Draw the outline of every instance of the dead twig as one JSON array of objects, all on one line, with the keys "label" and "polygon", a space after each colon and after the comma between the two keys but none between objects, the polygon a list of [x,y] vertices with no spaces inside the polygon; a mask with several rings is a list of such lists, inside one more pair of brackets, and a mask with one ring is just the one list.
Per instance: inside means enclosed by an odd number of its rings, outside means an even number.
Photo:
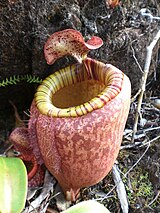
[{"label": "dead twig", "polygon": [[128,144],[120,147],[120,150],[129,149],[130,149],[138,147],[140,148],[145,146],[149,144],[151,145],[152,143],[158,141],[160,139],[160,135],[158,135],[158,136],[152,139],[153,140],[146,141],[146,138],[144,141],[140,142],[136,142],[133,144]]},{"label": "dead twig", "polygon": [[160,189],[157,194],[154,198],[148,205],[149,206],[151,206],[158,198],[160,194]]},{"label": "dead twig", "polygon": [[[53,177],[53,176],[50,175],[48,171],[46,171],[44,182],[44,184],[40,195],[30,203],[29,201],[30,205],[23,211],[23,213],[36,212],[38,213],[39,212],[43,213],[47,211],[46,210],[49,204],[50,203],[46,201],[48,201],[50,196],[53,192],[53,187],[55,183],[55,181]],[[41,211],[40,211],[36,209],[41,208]],[[42,204],[44,203],[45,205]]]},{"label": "dead twig", "polygon": [[120,150],[129,149],[136,148],[134,147],[138,147],[143,144],[141,143],[143,142],[136,142],[133,144],[128,144],[120,147]]},{"label": "dead twig", "polygon": [[128,213],[129,209],[128,198],[127,200],[127,195],[124,184],[122,180],[119,172],[118,165],[114,164],[114,166],[112,168],[112,173],[114,182],[116,186],[116,189],[120,203],[121,207],[123,213]]},{"label": "dead twig", "polygon": [[143,73],[144,73],[142,68],[137,59],[135,55],[135,51],[131,43],[132,54],[134,59],[136,63],[139,68],[139,70]]},{"label": "dead twig", "polygon": [[18,127],[25,127],[24,121],[21,119],[19,114],[17,108],[12,101],[9,100],[9,102],[12,106],[14,110],[15,120],[15,126]]},{"label": "dead twig", "polygon": [[137,131],[138,122],[139,116],[142,117],[140,111],[141,111],[141,107],[144,93],[145,91],[146,83],[148,75],[151,62],[153,48],[154,48],[156,44],[160,37],[160,30],[159,30],[155,37],[154,36],[153,40],[147,48],[146,47],[147,52],[144,68],[144,72],[142,77],[141,90],[138,100],[137,111],[136,110],[135,120],[133,128],[132,141],[131,139],[132,144],[134,142],[134,138]]},{"label": "dead twig", "polygon": [[149,144],[149,145],[154,142],[158,140],[159,138],[160,140],[160,135],[147,142],[141,143],[143,144],[139,146],[141,147],[145,146]]},{"label": "dead twig", "polygon": [[150,146],[150,142],[148,142],[148,145],[144,152],[141,156],[136,162],[124,175],[126,178],[127,176],[133,169],[141,160],[147,152]]}]

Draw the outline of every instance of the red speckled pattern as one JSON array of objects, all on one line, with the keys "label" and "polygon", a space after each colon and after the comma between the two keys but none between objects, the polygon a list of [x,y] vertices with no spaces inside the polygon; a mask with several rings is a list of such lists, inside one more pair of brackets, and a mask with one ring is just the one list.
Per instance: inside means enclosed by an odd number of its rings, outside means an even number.
[{"label": "red speckled pattern", "polygon": [[90,49],[96,49],[102,46],[103,44],[103,43],[102,39],[96,36],[92,36],[91,39],[90,39],[84,44]]},{"label": "red speckled pattern", "polygon": [[34,141],[36,137],[36,131],[37,133],[37,142],[46,166],[48,169],[58,181],[65,193],[72,192],[72,199],[74,200],[77,192],[82,187],[93,185],[97,183],[105,177],[111,169],[117,157],[122,139],[123,132],[129,109],[131,88],[129,79],[124,75],[124,78],[121,92],[113,99],[101,108],[93,111],[83,116],[77,117],[60,118],[52,117],[53,118],[41,114],[37,115],[37,120],[35,124],[34,112],[35,108],[34,102],[32,106],[30,124],[30,132],[34,127]]},{"label": "red speckled pattern", "polygon": [[36,123],[37,125],[37,119],[39,115],[40,114],[38,110],[35,106],[35,102],[33,100],[33,102],[30,109],[31,114],[30,115],[30,119],[28,125],[29,137],[30,143],[30,147],[32,147],[33,151],[34,154],[37,160],[38,164],[42,165],[44,162],[42,157],[41,152],[39,148],[37,136]]},{"label": "red speckled pattern", "polygon": [[11,134],[10,133],[9,139],[14,146],[14,148],[22,154],[23,154],[23,155],[26,160],[27,157],[28,161],[32,161],[33,157],[34,159],[34,154],[32,152],[32,148],[28,145],[30,144],[29,140],[29,136],[28,129],[24,127],[19,127],[15,129],[14,129]]},{"label": "red speckled pattern", "polygon": [[[28,171],[28,181],[29,179],[28,186],[31,187],[36,187],[42,185],[42,184],[44,180],[44,170],[41,166],[37,164],[37,159],[38,159],[40,163],[42,160],[42,156],[40,160],[38,158],[36,159],[35,155],[31,146],[29,145],[31,144],[29,136],[28,128],[23,127],[19,127],[15,129],[14,129],[10,135],[9,139],[12,143],[13,144],[15,149],[20,152],[20,155],[18,157],[25,162],[29,162],[33,164],[33,167],[31,171]],[[35,145],[35,150],[37,150]],[[32,133],[32,137],[34,136]],[[32,122],[34,123],[33,119]],[[37,109],[35,108],[34,108],[35,110]]]},{"label": "red speckled pattern", "polygon": [[118,0],[106,0],[106,3],[112,8],[113,8],[119,5],[120,1]]},{"label": "red speckled pattern", "polygon": [[38,186],[42,186],[44,182],[45,172],[44,168],[40,166],[39,166],[36,173],[33,178],[29,180],[28,185],[28,187],[33,188],[37,187]]},{"label": "red speckled pattern", "polygon": [[84,55],[88,53],[90,49],[95,49],[100,47],[103,43],[102,39],[99,39],[101,38],[95,36],[85,43],[85,42],[81,33],[75,30],[71,29],[68,29],[57,32],[56,32],[50,36],[46,43],[44,47],[44,52],[46,60],[48,64],[52,64],[59,58],[66,55],[70,55],[74,56],[77,60],[81,62],[82,58],[82,55]]}]

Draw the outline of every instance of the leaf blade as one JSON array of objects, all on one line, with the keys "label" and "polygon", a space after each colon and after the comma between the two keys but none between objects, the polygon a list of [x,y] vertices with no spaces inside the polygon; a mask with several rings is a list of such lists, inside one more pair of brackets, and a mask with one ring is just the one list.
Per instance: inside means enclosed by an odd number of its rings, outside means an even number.
[{"label": "leaf blade", "polygon": [[21,160],[17,158],[10,158],[0,157],[0,212],[5,213],[17,213],[22,211],[25,205],[26,198],[27,194],[27,172],[25,166]]}]

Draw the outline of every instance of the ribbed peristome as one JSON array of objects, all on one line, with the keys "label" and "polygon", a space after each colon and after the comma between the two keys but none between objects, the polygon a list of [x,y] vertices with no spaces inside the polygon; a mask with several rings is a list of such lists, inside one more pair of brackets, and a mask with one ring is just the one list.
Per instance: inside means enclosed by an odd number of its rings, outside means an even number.
[{"label": "ribbed peristome", "polygon": [[122,87],[124,75],[121,71],[114,67],[92,59],[88,58],[83,61],[83,64],[77,64],[69,66],[54,73],[47,77],[41,84],[38,88],[35,97],[36,106],[42,114],[53,117],[74,117],[81,116],[93,111],[102,107],[117,96],[120,92]]}]

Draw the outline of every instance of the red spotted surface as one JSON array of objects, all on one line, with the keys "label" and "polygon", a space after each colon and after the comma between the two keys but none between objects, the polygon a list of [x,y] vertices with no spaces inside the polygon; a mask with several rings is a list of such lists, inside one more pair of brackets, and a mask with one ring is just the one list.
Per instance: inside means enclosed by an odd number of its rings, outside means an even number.
[{"label": "red spotted surface", "polygon": [[112,8],[113,8],[119,5],[120,3],[120,1],[118,0],[106,0],[106,3]]},{"label": "red spotted surface", "polygon": [[[25,164],[27,168],[27,172],[29,183],[28,181],[28,186],[31,187],[36,187],[42,185],[42,184],[44,180],[44,168],[39,164],[41,164],[41,160],[38,159],[33,152],[33,150],[31,146],[30,145],[32,141],[30,141],[29,135],[28,128],[23,127],[19,127],[15,129],[14,129],[10,135],[9,139],[12,143],[14,145],[14,149],[20,153],[18,156]],[[35,145],[34,150],[37,150]],[[32,138],[34,138],[34,136],[32,133]]]},{"label": "red spotted surface", "polygon": [[123,132],[129,109],[130,101],[130,83],[127,77],[125,75],[124,77],[122,89],[118,95],[101,108],[93,111],[83,116],[77,117],[60,118],[54,117],[49,117],[40,113],[34,114],[37,110],[34,101],[31,108],[31,118],[29,122],[29,131],[32,143],[38,144],[39,149],[46,166],[53,176],[57,179],[68,199],[75,200],[77,194],[80,188],[96,184],[106,176],[111,169],[117,157],[122,139]]},{"label": "red spotted surface", "polygon": [[53,33],[49,38],[46,43],[44,47],[44,53],[46,60],[48,64],[53,64],[57,59],[62,57],[66,55],[70,55],[74,56],[77,60],[81,62],[83,55],[87,54],[88,53],[90,49],[96,49],[102,46],[103,42],[101,38],[94,36],[89,40],[86,43],[83,38],[83,37],[80,32],[77,31],[72,29],[66,29],[61,31]]}]

